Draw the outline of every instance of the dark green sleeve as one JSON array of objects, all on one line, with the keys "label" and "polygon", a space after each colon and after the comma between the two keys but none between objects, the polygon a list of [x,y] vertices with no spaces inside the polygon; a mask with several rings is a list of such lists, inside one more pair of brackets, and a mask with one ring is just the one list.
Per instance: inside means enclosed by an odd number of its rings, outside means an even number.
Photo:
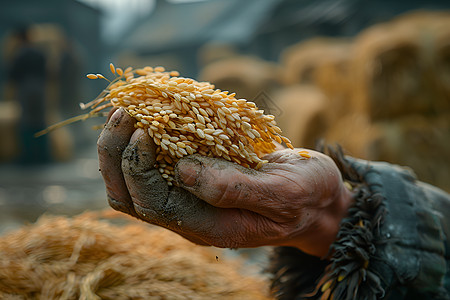
[{"label": "dark green sleeve", "polygon": [[450,195],[436,188],[418,181],[410,170],[386,163],[364,161],[342,156],[341,151],[330,151],[330,155],[336,162],[342,173],[343,179],[351,184],[354,195],[354,204],[349,210],[348,216],[341,222],[341,227],[336,240],[330,248],[331,260],[322,260],[305,254],[297,249],[286,247],[277,247],[274,252],[271,268],[273,275],[272,291],[278,299],[338,299],[449,299],[449,274],[449,239]]}]

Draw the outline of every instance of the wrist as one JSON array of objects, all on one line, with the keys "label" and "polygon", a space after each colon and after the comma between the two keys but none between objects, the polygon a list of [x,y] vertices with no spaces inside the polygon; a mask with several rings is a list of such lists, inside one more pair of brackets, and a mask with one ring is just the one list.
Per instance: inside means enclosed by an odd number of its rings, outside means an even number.
[{"label": "wrist", "polygon": [[335,240],[340,229],[341,222],[348,214],[349,209],[353,202],[354,197],[350,189],[342,184],[337,192],[332,196],[336,197],[330,201],[330,205],[325,208],[317,208],[315,213],[311,211],[311,213],[316,215],[315,219],[311,221],[307,229],[297,236],[297,238],[293,239],[294,243],[285,246],[292,246],[298,248],[303,252],[324,259],[330,254],[330,247]]},{"label": "wrist", "polygon": [[348,216],[349,209],[353,202],[354,197],[349,188],[342,184],[336,194],[336,198],[328,208],[324,212],[319,221],[322,228],[322,234],[319,235],[316,231],[311,233],[316,236],[316,243],[319,247],[316,253],[312,253],[310,254],[325,258],[331,254],[330,247],[336,240],[342,220]]}]

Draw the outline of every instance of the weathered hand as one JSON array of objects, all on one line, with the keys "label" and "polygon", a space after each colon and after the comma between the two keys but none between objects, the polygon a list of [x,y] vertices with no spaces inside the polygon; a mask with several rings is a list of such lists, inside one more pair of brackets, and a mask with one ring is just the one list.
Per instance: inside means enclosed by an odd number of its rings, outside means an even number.
[{"label": "weathered hand", "polygon": [[165,227],[198,244],[222,247],[254,247],[266,245],[281,245],[297,247],[307,253],[318,256],[326,255],[330,245],[334,240],[339,228],[339,223],[346,213],[351,201],[351,194],[344,186],[339,172],[333,161],[327,156],[318,152],[307,150],[311,158],[305,158],[297,153],[303,149],[288,149],[277,151],[265,157],[269,162],[258,171],[245,168],[225,160],[193,155],[181,159],[175,169],[178,186],[170,188],[155,167],[155,145],[149,136],[141,129],[135,130],[134,121],[122,108],[113,114],[98,141],[98,148],[100,167],[106,185],[109,202],[114,209],[130,214],[147,222]]}]

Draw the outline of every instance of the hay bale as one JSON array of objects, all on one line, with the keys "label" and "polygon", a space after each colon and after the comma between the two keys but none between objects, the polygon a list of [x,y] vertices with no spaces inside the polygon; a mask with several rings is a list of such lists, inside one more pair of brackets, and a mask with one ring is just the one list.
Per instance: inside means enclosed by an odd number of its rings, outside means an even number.
[{"label": "hay bale", "polygon": [[352,102],[353,84],[351,76],[352,48],[352,44],[348,43],[334,44],[333,46],[334,51],[324,59],[321,62],[317,67],[314,76],[314,82],[318,87],[326,96],[331,114],[334,120],[338,119],[348,114],[353,112],[355,104]]},{"label": "hay bale", "polygon": [[430,89],[435,97],[433,103],[435,112],[450,112],[450,12],[433,15],[433,20],[430,24],[428,32],[429,33],[428,37],[432,37],[430,48],[431,55],[431,62],[427,72],[431,80]]},{"label": "hay bale", "polygon": [[283,128],[283,133],[291,140],[293,147],[305,147],[314,148],[318,140],[324,137],[325,133],[329,126],[330,122],[329,112],[325,95],[316,87],[312,85],[293,85],[280,90],[274,94],[274,98],[282,113],[277,118],[277,124]]},{"label": "hay bale", "polygon": [[214,62],[224,59],[232,58],[238,55],[238,51],[234,45],[224,42],[220,42],[210,42],[201,47],[198,52],[198,59],[200,67],[203,68],[207,65]]},{"label": "hay bale", "polygon": [[423,69],[423,74],[427,96],[427,101],[432,105],[432,109],[431,113],[438,113],[443,110],[448,111],[450,108],[450,17],[450,11],[427,11],[419,10],[402,15],[396,18],[391,22],[394,26],[408,28],[417,32],[417,38],[421,48],[421,61]]},{"label": "hay bale", "polygon": [[355,90],[354,96],[358,111],[366,111],[373,120],[385,119],[399,116],[410,113],[424,112],[430,110],[430,105],[426,98],[426,89],[424,83],[421,62],[421,48],[419,43],[418,34],[411,26],[398,26],[394,23],[383,23],[372,27],[364,31],[356,38],[354,47],[353,79]]},{"label": "hay bale", "polygon": [[335,61],[341,61],[343,57],[348,56],[348,50],[351,45],[351,41],[346,39],[330,38],[324,38],[320,37],[300,42],[291,46],[286,48],[282,53],[280,59],[283,71],[283,81],[285,85],[296,84],[312,84],[316,82],[316,70],[323,64]]},{"label": "hay bale", "polygon": [[[450,111],[450,29],[447,33],[442,32],[437,38],[436,43],[434,60],[435,72],[434,80],[436,91],[438,96],[435,107],[435,111],[441,112],[442,111]],[[447,28],[450,28],[449,24]]]},{"label": "hay bale", "polygon": [[355,112],[352,113],[348,113],[339,118],[333,120],[332,126],[330,126],[326,133],[325,140],[327,144],[340,144],[345,149],[346,153],[354,157],[365,159],[369,159],[369,152],[371,143],[381,134],[372,124],[369,118],[366,114]]},{"label": "hay bale", "polygon": [[450,73],[449,60],[450,12],[436,12],[418,11],[403,15],[388,22],[373,26],[363,32],[355,39],[353,71],[353,81],[355,85],[355,101],[359,101],[373,120],[379,120],[411,114],[433,114],[443,109],[447,110],[450,106],[448,98],[442,96],[448,94]]},{"label": "hay bale", "polygon": [[144,224],[130,218],[124,219],[122,214],[112,213],[112,217],[95,213],[86,213],[73,218],[43,216],[36,223],[0,237],[0,298],[31,299],[178,299],[267,299],[265,282],[261,279],[244,276],[238,272],[242,265],[237,261],[226,259],[220,249],[197,246],[169,231]]},{"label": "hay bale", "polygon": [[257,106],[263,108],[264,104],[259,101],[258,97],[263,92],[270,93],[275,90],[281,85],[280,78],[280,72],[279,68],[276,64],[259,59],[255,57],[235,55],[227,58],[216,60],[206,65],[201,71],[199,75],[199,81],[208,81],[214,84],[218,88],[222,90],[235,92],[237,97],[246,99],[255,102]]},{"label": "hay bale", "polygon": [[411,167],[417,175],[420,180],[430,183],[450,192],[449,169],[450,171],[450,112],[439,116],[428,117],[421,115],[411,115],[400,118],[394,122],[390,121],[381,121],[373,124],[381,134],[368,145],[369,151],[368,158],[372,160],[380,160]]}]

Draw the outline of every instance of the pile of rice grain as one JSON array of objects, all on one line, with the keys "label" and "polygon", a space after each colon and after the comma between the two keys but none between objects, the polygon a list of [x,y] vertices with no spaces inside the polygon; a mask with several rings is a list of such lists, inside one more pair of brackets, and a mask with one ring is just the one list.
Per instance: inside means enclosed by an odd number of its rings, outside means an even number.
[{"label": "pile of rice grain", "polygon": [[[276,150],[275,142],[284,143],[292,149],[291,141],[281,135],[281,129],[277,126],[273,115],[265,115],[263,110],[258,110],[255,103],[242,99],[237,99],[235,93],[215,89],[214,85],[208,82],[198,82],[189,78],[180,77],[177,71],[166,72],[163,67],[135,69],[129,68],[124,71],[110,64],[111,72],[117,76],[97,99],[83,106],[85,108],[91,108],[91,114],[112,106],[125,108],[128,113],[137,120],[136,127],[145,129],[152,138],[157,146],[157,165],[164,178],[171,184],[174,174],[173,167],[181,157],[196,153],[207,156],[222,158],[239,164],[245,167],[258,169],[267,161],[260,158]],[[100,74],[87,74],[90,79],[106,78]]]},{"label": "pile of rice grain", "polygon": [[115,218],[100,219],[101,214],[90,212],[72,218],[43,216],[34,224],[0,237],[0,299],[270,299],[265,294],[267,284],[261,278],[245,277],[237,271],[243,266],[238,262],[225,259],[220,249],[197,246],[169,231],[146,225],[118,213],[109,213]]}]

